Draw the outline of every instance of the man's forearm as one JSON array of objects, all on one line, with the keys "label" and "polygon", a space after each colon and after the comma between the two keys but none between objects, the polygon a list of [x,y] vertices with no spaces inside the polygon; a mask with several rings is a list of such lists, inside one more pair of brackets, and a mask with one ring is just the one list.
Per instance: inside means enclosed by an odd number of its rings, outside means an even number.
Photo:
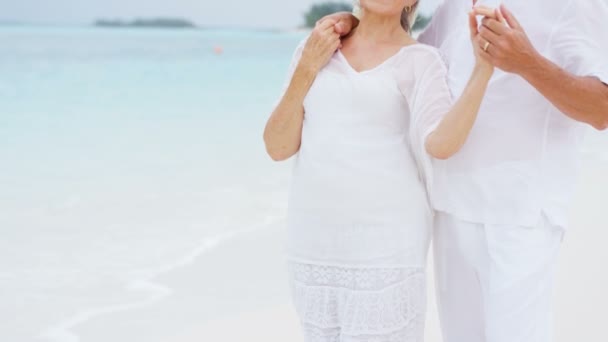
[{"label": "man's forearm", "polygon": [[546,98],[561,111],[568,116],[575,120],[589,124],[600,131],[608,128],[608,86],[598,79],[593,77],[582,77],[573,75],[547,59],[540,55],[535,58],[535,62],[526,67],[520,74]]}]

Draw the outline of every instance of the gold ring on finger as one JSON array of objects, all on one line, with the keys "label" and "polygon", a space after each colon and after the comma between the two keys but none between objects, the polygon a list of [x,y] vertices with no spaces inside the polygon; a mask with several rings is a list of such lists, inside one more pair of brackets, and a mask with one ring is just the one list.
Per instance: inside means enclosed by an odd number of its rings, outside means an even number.
[{"label": "gold ring on finger", "polygon": [[487,51],[490,45],[490,42],[488,41],[487,40],[483,48],[484,52],[488,52]]}]

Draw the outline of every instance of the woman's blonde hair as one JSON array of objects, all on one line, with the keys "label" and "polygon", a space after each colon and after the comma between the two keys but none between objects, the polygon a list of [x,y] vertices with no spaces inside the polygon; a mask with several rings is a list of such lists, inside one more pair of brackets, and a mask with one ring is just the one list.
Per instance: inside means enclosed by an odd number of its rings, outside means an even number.
[{"label": "woman's blonde hair", "polygon": [[[415,4],[408,8],[408,7],[404,8],[402,12],[401,19],[401,26],[409,33],[410,33],[416,20],[417,14],[417,9],[419,1],[418,0]],[[362,10],[361,9],[359,0],[354,0],[353,13],[355,17],[360,18]]]}]

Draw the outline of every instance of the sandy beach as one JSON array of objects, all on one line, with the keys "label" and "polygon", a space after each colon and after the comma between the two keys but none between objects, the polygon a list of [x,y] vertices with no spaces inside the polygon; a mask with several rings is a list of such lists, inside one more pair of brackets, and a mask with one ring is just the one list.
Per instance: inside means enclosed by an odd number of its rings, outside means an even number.
[{"label": "sandy beach", "polygon": [[608,276],[605,263],[608,258],[608,250],[605,245],[608,235],[607,229],[606,196],[608,192],[608,182],[606,178],[608,171],[608,164],[605,160],[602,164],[587,162],[583,164],[583,171],[580,176],[579,185],[572,214],[572,225],[565,237],[560,257],[560,265],[558,273],[556,300],[556,342],[583,341],[608,341],[608,332],[605,328],[607,316],[604,309],[608,306]]},{"label": "sandy beach", "polygon": [[247,327],[259,325],[258,333],[266,333],[274,326],[279,327],[285,335],[275,335],[276,339],[287,335],[297,336],[297,323],[291,311],[282,250],[283,220],[276,223],[242,235],[218,246],[213,250],[196,259],[194,263],[162,275],[153,281],[172,290],[171,295],[149,306],[94,318],[72,330],[80,336],[82,341],[134,340],[157,341],[187,341],[192,340],[215,341],[233,341],[236,335],[229,334],[246,334],[243,336],[255,336],[256,331],[248,331]]},{"label": "sandy beach", "polygon": [[[298,322],[292,307],[287,286],[283,252],[284,220],[223,243],[211,252],[198,258],[194,263],[161,276],[155,281],[172,289],[173,294],[147,307],[92,319],[74,329],[84,342],[116,340],[178,342],[289,341],[302,341],[299,331]],[[608,276],[604,271],[603,261],[608,260],[608,250],[603,245],[606,235],[603,195],[608,193],[608,183],[603,180],[608,171],[608,164],[604,163],[601,167],[594,163],[585,165],[573,214],[573,223],[564,240],[556,301],[556,342],[608,340],[608,334],[603,327],[606,315],[603,311],[608,302],[605,290],[608,286]],[[429,276],[429,309],[427,323],[427,342],[441,342],[432,284],[432,274]]]}]

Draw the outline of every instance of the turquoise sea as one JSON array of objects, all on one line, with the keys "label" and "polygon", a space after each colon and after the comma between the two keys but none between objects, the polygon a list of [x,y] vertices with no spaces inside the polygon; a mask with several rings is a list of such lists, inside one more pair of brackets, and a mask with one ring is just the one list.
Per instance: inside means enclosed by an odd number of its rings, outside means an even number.
[{"label": "turquoise sea", "polygon": [[[233,235],[271,223],[282,216],[290,163],[274,164],[265,155],[262,138],[263,127],[284,80],[293,49],[305,34],[237,31],[69,28],[57,27],[1,27],[0,32],[0,340],[10,342],[42,340],[74,341],[78,338],[68,331],[72,326],[91,317],[136,306],[164,296],[168,290],[146,283],[146,279],[185,263]],[[224,50],[220,55],[215,52],[218,46]]]}]

